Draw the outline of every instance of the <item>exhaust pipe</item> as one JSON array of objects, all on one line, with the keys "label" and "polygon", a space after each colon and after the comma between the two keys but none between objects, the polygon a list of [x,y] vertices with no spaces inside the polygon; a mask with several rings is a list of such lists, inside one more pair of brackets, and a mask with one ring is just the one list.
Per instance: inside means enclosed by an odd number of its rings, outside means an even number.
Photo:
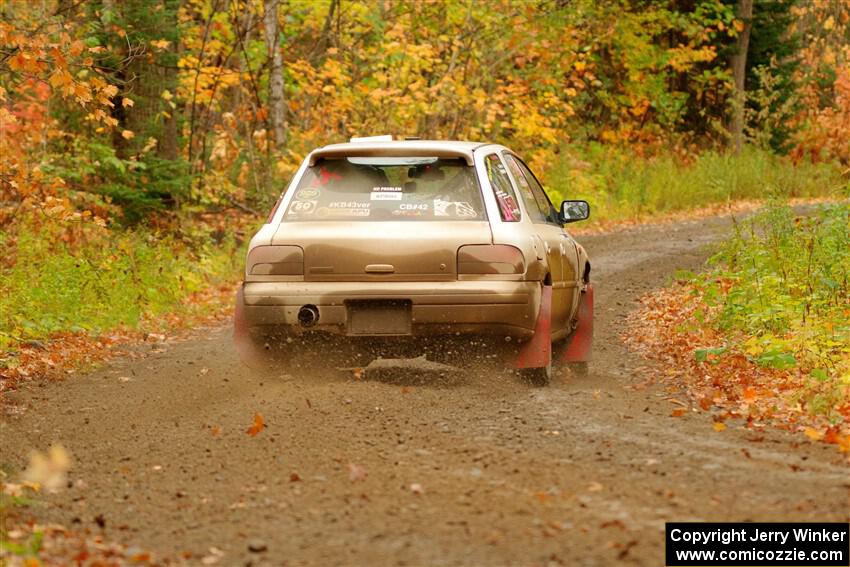
[{"label": "exhaust pipe", "polygon": [[302,327],[312,327],[319,321],[319,313],[318,309],[315,305],[309,304],[310,305],[305,305],[300,308],[297,316],[299,322]]}]

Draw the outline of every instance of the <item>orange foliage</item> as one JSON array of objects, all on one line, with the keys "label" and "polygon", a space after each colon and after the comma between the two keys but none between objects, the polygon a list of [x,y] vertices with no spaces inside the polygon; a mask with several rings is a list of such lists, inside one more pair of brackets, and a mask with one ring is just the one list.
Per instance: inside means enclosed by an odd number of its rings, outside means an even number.
[{"label": "orange foliage", "polygon": [[757,428],[769,425],[801,432],[816,431],[818,440],[837,445],[843,451],[850,450],[850,403],[835,409],[845,419],[840,423],[832,423],[823,416],[810,413],[801,401],[799,394],[811,388],[805,374],[797,368],[779,369],[757,365],[746,357],[744,353],[729,352],[722,356],[709,353],[701,363],[695,356],[695,349],[708,349],[727,342],[723,334],[707,325],[696,324],[698,310],[710,317],[711,309],[702,300],[698,288],[681,283],[673,287],[648,294],[641,299],[642,307],[629,316],[629,324],[624,339],[642,355],[661,364],[666,379],[684,388],[691,396],[694,406],[704,410],[716,408],[720,418],[737,418],[745,421],[746,427]]}]

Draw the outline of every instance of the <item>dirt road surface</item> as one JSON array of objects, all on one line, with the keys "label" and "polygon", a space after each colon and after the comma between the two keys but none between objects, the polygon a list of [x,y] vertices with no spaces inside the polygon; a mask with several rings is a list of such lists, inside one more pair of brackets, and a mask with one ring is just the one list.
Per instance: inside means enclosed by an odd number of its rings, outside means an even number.
[{"label": "dirt road surface", "polygon": [[[256,374],[239,363],[226,328],[199,329],[191,340],[165,343],[164,350],[141,360],[119,360],[98,371],[60,383],[30,384],[15,394],[0,427],[2,464],[22,468],[29,450],[60,442],[73,454],[72,487],[46,499],[50,506],[35,511],[40,520],[100,532],[108,539],[150,550],[165,560],[190,551],[192,564],[218,557],[218,565],[662,565],[664,521],[848,521],[850,471],[835,447],[810,443],[798,434],[750,431],[732,422],[726,431],[714,432],[710,415],[702,411],[673,419],[665,388],[638,386],[658,372],[627,351],[618,338],[625,316],[640,294],[662,284],[677,268],[697,269],[707,256],[706,245],[729,228],[729,220],[713,219],[579,238],[589,250],[597,290],[596,356],[588,378],[560,375],[550,387],[535,389],[502,372],[472,372],[462,384],[404,386],[353,379],[349,374],[325,370]],[[245,434],[258,411],[268,427],[254,437]]]}]

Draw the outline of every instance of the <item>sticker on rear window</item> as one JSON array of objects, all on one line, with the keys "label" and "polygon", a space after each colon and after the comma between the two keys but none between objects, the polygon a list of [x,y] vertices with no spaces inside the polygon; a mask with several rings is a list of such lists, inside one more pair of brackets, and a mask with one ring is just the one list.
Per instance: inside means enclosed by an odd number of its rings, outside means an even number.
[{"label": "sticker on rear window", "polygon": [[290,207],[290,212],[298,214],[311,214],[315,211],[317,203],[316,201],[293,201]]},{"label": "sticker on rear window", "polygon": [[316,198],[319,194],[319,190],[312,188],[305,188],[307,189],[302,189],[297,192],[295,198],[303,200],[311,200]]},{"label": "sticker on rear window", "polygon": [[421,210],[400,209],[392,211],[392,215],[396,216],[413,217],[420,217],[425,215],[425,211]]},{"label": "sticker on rear window", "polygon": [[369,198],[373,201],[378,201],[401,200],[403,199],[402,187],[381,186],[379,187],[373,187]]},{"label": "sticker on rear window", "polygon": [[468,218],[475,217],[478,215],[477,211],[467,202],[460,202],[448,201],[440,199],[434,199],[434,216]]},{"label": "sticker on rear window", "polygon": [[476,210],[467,202],[455,202],[455,212],[458,217],[473,217],[477,216]]},{"label": "sticker on rear window", "polygon": [[350,201],[333,201],[328,203],[327,207],[334,209],[367,209],[371,207],[372,203],[368,202]]},{"label": "sticker on rear window", "polygon": [[366,217],[370,216],[371,210],[367,208],[337,208],[321,207],[316,210],[316,216],[323,218],[330,218]]},{"label": "sticker on rear window", "polygon": [[449,216],[448,208],[452,203],[449,201],[445,201],[440,199],[436,199],[433,201],[434,207],[434,216]]}]

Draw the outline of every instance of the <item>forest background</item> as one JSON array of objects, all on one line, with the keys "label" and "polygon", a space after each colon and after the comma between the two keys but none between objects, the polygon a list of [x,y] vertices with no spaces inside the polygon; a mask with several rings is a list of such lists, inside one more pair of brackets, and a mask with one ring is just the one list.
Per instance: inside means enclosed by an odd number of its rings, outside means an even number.
[{"label": "forest background", "polygon": [[[514,147],[539,172],[553,200],[582,197],[591,201],[595,222],[637,221],[675,211],[752,199],[846,197],[850,172],[850,4],[844,0],[418,0],[4,0],[0,5],[0,291],[0,374],[26,373],[20,354],[74,336],[108,337],[132,329],[157,330],[209,311],[211,290],[226,290],[239,278],[245,241],[262,221],[304,156],[316,146],[374,134],[494,141]],[[824,260],[839,272],[835,298],[847,285],[847,255]],[[847,214],[835,221],[847,232]]]}]

